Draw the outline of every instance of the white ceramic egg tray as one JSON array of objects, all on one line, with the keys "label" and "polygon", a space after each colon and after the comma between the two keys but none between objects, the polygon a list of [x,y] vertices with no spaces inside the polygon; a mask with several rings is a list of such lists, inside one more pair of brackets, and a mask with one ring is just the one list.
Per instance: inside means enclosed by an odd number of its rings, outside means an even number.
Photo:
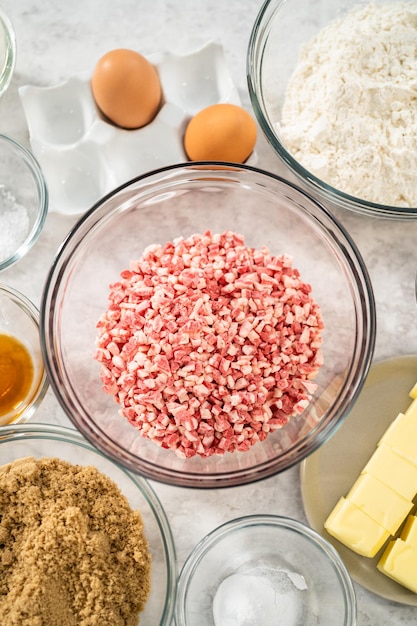
[{"label": "white ceramic egg tray", "polygon": [[163,91],[163,103],[155,119],[147,126],[134,130],[121,129],[105,120],[95,104],[90,85],[91,74],[74,76],[59,85],[48,87],[25,85],[18,89],[28,126],[31,147],[42,168],[49,189],[50,210],[64,214],[81,214],[91,207],[103,196],[118,186],[148,171],[187,160],[183,145],[183,135],[188,121],[198,112],[209,105],[222,102],[240,104],[240,99],[226,66],[222,46],[212,41],[189,55],[177,55],[167,52],[146,57],[157,68]]}]

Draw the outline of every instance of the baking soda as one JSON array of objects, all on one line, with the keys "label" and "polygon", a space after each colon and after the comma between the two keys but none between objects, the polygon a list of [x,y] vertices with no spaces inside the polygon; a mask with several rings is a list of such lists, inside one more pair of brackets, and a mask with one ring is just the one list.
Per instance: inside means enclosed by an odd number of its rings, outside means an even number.
[{"label": "baking soda", "polygon": [[13,195],[9,192],[3,184],[0,184],[0,262],[13,255],[14,253],[25,240],[29,231],[29,216],[26,208],[17,202]]},{"label": "baking soda", "polygon": [[294,626],[303,623],[303,600],[300,596],[307,587],[304,578],[298,574],[269,568],[256,568],[250,572],[241,574],[237,573],[225,578],[219,586],[216,593],[213,604],[213,615],[215,626]]}]

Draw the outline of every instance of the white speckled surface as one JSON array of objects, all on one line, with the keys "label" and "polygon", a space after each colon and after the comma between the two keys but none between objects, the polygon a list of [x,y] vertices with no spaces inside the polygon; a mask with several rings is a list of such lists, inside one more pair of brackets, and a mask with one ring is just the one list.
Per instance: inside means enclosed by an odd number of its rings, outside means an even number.
[{"label": "white speckled surface", "polygon": [[[151,3],[141,0],[74,0],[67,2],[24,0],[3,0],[2,5],[13,21],[18,43],[18,56],[15,75],[9,90],[0,101],[0,130],[29,146],[28,130],[17,89],[24,84],[54,85],[76,74],[92,68],[102,54],[115,47],[131,47],[150,54],[166,49],[181,54],[197,48],[211,40],[220,42],[224,49],[225,58],[243,104],[250,109],[246,83],[246,49],[251,28],[261,4],[260,0],[155,0]],[[341,211],[337,216],[353,237],[368,267],[375,292],[378,325],[375,358],[379,359],[395,355],[417,353],[417,309],[414,293],[414,280],[417,267],[417,222],[397,222],[369,219]],[[301,499],[298,466],[279,475],[250,486],[222,490],[192,491],[158,484],[154,486],[166,510],[172,526],[180,566],[197,541],[219,524],[233,518],[250,513],[275,513],[306,521]],[[51,213],[39,240],[24,260],[0,275],[0,280],[22,291],[39,306],[44,279],[57,248],[77,218]],[[396,626],[417,624],[417,609],[386,601],[354,585],[358,595],[358,626]],[[50,392],[36,415],[36,421],[70,425],[55,399]],[[260,134],[256,149],[259,167],[288,176]]]}]

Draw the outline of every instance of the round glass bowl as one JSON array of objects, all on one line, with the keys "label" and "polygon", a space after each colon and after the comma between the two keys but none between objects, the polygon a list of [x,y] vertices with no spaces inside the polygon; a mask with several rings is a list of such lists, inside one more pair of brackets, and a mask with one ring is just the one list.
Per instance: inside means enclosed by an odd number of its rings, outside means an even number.
[{"label": "round glass bowl", "polygon": [[309,0],[266,0],[255,21],[249,41],[247,59],[247,73],[249,93],[256,117],[268,142],[274,151],[306,189],[329,206],[352,210],[362,214],[394,219],[411,219],[417,217],[417,207],[408,208],[364,201],[331,186],[307,169],[292,155],[283,142],[279,126],[288,83],[297,65],[301,48],[334,19],[341,17],[352,9],[352,4],[343,0],[320,0],[313,5]]},{"label": "round glass bowl", "polygon": [[206,536],[194,549],[184,564],[179,578],[176,608],[176,622],[178,626],[244,626],[254,624],[261,626],[276,623],[309,626],[317,623],[323,626],[354,626],[356,622],[356,598],[349,574],[335,549],[317,533],[302,523],[289,518],[271,515],[252,515],[227,522]]},{"label": "round glass bowl", "polygon": [[12,138],[0,133],[0,271],[14,264],[25,255],[37,240],[43,227],[48,211],[48,190],[40,166],[31,152]]},{"label": "round glass bowl", "polygon": [[0,426],[27,420],[33,415],[42,401],[48,388],[48,382],[44,366],[39,337],[39,311],[28,298],[21,293],[6,285],[0,283]]},{"label": "round glass bowl", "polygon": [[0,7],[0,97],[5,93],[9,86],[12,79],[16,61],[16,43],[14,30],[9,18]]},{"label": "round glass bowl", "polygon": [[[249,483],[281,471],[298,462],[328,439],[342,421],[361,389],[372,358],[375,339],[375,309],[372,289],[365,266],[353,242],[327,210],[294,186],[275,176],[249,166],[220,163],[187,163],[150,172],[119,188],[96,204],[76,225],[60,248],[47,277],[41,305],[41,335],[44,358],[51,386],[70,420],[98,448],[127,467],[150,478],[171,484],[195,487],[219,487]],[[181,236],[208,231],[219,233],[232,230],[244,236],[246,245],[258,248],[265,244],[273,255],[289,254],[304,281],[311,285],[314,298],[321,308],[324,324],[322,351],[324,362],[316,379],[317,390],[303,414],[291,419],[287,425],[245,451],[185,459],[145,438],[119,413],[114,398],[103,391],[100,376],[100,364],[93,359],[97,335],[96,323],[108,307],[109,285],[118,281],[121,273],[151,244],[163,244]]]},{"label": "round glass bowl", "polygon": [[140,615],[140,626],[169,626],[173,617],[177,579],[175,548],[169,524],[163,508],[156,494],[146,480],[127,471],[107,458],[94,448],[75,430],[62,427],[37,424],[29,425],[18,425],[3,428],[0,439],[0,454],[1,464],[7,464],[24,457],[33,457],[37,459],[45,457],[58,458],[69,463],[94,467],[114,481],[127,498],[132,509],[140,511],[143,521],[144,529],[152,559],[151,582],[151,592],[144,610]]}]

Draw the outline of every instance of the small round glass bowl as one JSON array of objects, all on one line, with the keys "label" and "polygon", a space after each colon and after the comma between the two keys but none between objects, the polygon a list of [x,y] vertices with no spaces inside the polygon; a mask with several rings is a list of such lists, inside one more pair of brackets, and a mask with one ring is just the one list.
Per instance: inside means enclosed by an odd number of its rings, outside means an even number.
[{"label": "small round glass bowl", "polygon": [[[343,0],[319,0],[313,4],[308,0],[266,0],[262,6],[255,21],[248,44],[247,63],[247,76],[249,93],[255,115],[268,142],[276,154],[309,192],[328,206],[351,210],[364,215],[394,219],[415,219],[417,215],[417,207],[390,206],[366,201],[348,194],[331,186],[303,166],[287,149],[281,135],[279,126],[288,83],[298,63],[300,51],[304,45],[333,20],[341,17],[352,9],[352,4]],[[380,0],[375,4],[382,4]]]},{"label": "small round glass bowl", "polygon": [[40,166],[31,152],[12,138],[0,133],[0,271],[5,269],[14,264],[26,254],[37,240],[43,227],[48,211],[48,190]]},{"label": "small round glass bowl", "polygon": [[178,626],[245,626],[250,624],[269,625],[274,623],[331,626],[354,626],[356,622],[356,598],[352,582],[347,570],[335,549],[315,531],[297,520],[280,516],[268,515],[252,515],[229,521],[208,534],[194,549],[186,561],[179,576],[176,608],[176,622]]},{"label": "small round glass bowl", "polygon": [[140,511],[144,525],[144,529],[152,559],[151,582],[151,592],[144,610],[140,615],[140,626],[169,626],[173,618],[177,580],[176,553],[170,526],[163,508],[156,494],[146,480],[127,471],[92,447],[77,431],[70,428],[38,424],[20,424],[2,428],[0,434],[0,454],[1,464],[6,464],[25,457],[43,458],[48,457],[58,458],[69,463],[94,467],[114,481],[127,498],[132,509]]},{"label": "small round glass bowl", "polygon": [[[41,305],[41,335],[44,358],[51,386],[69,419],[98,448],[127,467],[150,478],[171,484],[195,487],[220,487],[249,483],[281,471],[298,462],[328,439],[342,421],[361,389],[371,361],[375,342],[375,309],[372,289],[365,266],[353,242],[328,211],[296,187],[275,176],[249,166],[221,163],[186,163],[150,172],[117,189],[97,203],[76,225],[60,248],[47,277]],[[260,248],[265,244],[273,255],[289,254],[304,281],[311,285],[315,301],[320,305],[324,321],[322,352],[324,363],[315,382],[318,386],[310,404],[302,414],[246,451],[217,454],[204,458],[197,455],[186,459],[142,436],[120,413],[113,397],[103,391],[100,376],[100,364],[93,359],[98,331],[96,325],[108,306],[109,285],[118,281],[121,273],[151,244],[161,244],[208,230],[218,234],[231,230],[244,236],[246,245]]]},{"label": "small round glass bowl", "polygon": [[27,421],[35,412],[42,401],[48,388],[48,383],[40,345],[39,332],[39,311],[25,295],[4,284],[0,283],[0,426],[21,421]]},{"label": "small round glass bowl", "polygon": [[0,7],[0,97],[5,93],[9,86],[12,79],[16,61],[16,42],[14,30],[9,18]]}]

